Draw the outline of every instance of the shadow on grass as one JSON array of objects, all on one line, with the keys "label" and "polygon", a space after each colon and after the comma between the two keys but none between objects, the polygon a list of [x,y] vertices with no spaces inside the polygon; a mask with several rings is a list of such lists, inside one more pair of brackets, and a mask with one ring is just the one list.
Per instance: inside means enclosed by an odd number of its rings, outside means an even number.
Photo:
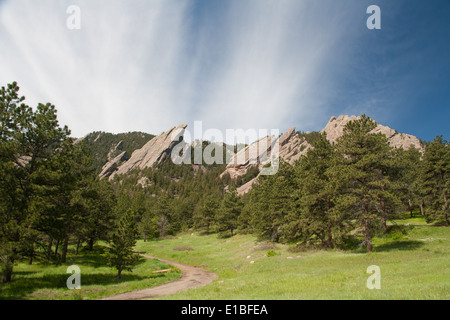
[{"label": "shadow on grass", "polygon": [[374,249],[375,252],[382,252],[400,250],[415,250],[421,248],[424,244],[423,242],[419,241],[410,240],[402,241],[398,240],[396,241],[395,241],[380,245],[376,246]]},{"label": "shadow on grass", "polygon": [[[37,266],[42,266],[44,270],[47,268],[57,268],[63,266],[78,265],[82,268],[81,277],[81,285],[89,286],[90,285],[111,285],[143,280],[145,279],[163,277],[163,274],[153,274],[149,276],[141,276],[130,273],[123,273],[120,280],[116,279],[117,274],[114,270],[109,273],[96,273],[91,269],[90,273],[83,273],[83,267],[100,268],[108,265],[104,249],[100,248],[96,248],[96,250],[86,253],[86,252],[76,255],[69,256],[65,264],[41,261]],[[0,284],[0,300],[5,299],[15,300],[26,299],[27,295],[41,289],[67,289],[67,279],[72,275],[63,271],[61,273],[38,275],[43,270],[39,268],[37,271],[14,271],[12,282],[5,284]],[[139,256],[135,266],[142,264],[147,260],[143,257]]]},{"label": "shadow on grass", "polygon": [[[26,299],[28,295],[38,290],[44,289],[55,290],[67,290],[67,280],[70,276],[70,274],[61,274],[38,276],[30,276],[30,272],[23,272],[19,271],[14,273],[13,281],[7,284],[0,284],[0,300],[17,300]],[[164,274],[155,274],[145,277],[132,274],[123,274],[120,280],[117,279],[115,273],[99,273],[97,274],[91,274],[81,275],[81,286],[99,285],[100,286],[112,285],[144,280],[150,278],[155,278],[164,277]]]}]

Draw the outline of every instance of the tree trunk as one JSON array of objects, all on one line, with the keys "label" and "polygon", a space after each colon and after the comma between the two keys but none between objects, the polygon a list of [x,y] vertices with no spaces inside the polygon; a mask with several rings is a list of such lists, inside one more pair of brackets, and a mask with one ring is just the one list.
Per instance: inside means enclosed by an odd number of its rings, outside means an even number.
[{"label": "tree trunk", "polygon": [[88,250],[92,252],[93,250],[94,243],[94,239],[92,238],[91,237],[88,241]]},{"label": "tree trunk", "polygon": [[65,239],[64,240],[62,252],[61,258],[61,262],[64,263],[66,262],[67,253],[68,249],[69,235],[66,235]]},{"label": "tree trunk", "polygon": [[332,240],[331,225],[331,221],[329,218],[328,222],[328,226],[327,230],[328,234],[328,248],[331,249],[333,248]]},{"label": "tree trunk", "polygon": [[32,243],[31,248],[29,259],[29,265],[32,265],[33,264],[34,250],[34,243],[33,245]]},{"label": "tree trunk", "polygon": [[53,238],[50,238],[49,243],[49,244],[47,252],[47,257],[50,261],[52,254]]},{"label": "tree trunk", "polygon": [[382,216],[382,228],[384,233],[385,233],[387,232],[386,215],[387,217],[385,205],[385,200],[383,199],[381,200]]},{"label": "tree trunk", "polygon": [[[332,220],[328,219],[328,224],[327,228],[328,236],[328,248],[331,249],[333,248],[332,240],[332,236],[331,227],[332,226],[331,221]],[[331,199],[327,198],[327,215],[329,215],[330,207],[330,200]]]},{"label": "tree trunk", "polygon": [[408,202],[410,214],[411,219],[413,216],[413,208],[411,199],[408,199]]},{"label": "tree trunk", "polygon": [[144,232],[144,242],[146,242],[147,234],[148,233]]},{"label": "tree trunk", "polygon": [[6,283],[11,282],[12,276],[12,270],[6,270],[3,272],[2,283]]},{"label": "tree trunk", "polygon": [[7,257],[6,265],[4,267],[2,278],[2,283],[6,283],[11,282],[12,278],[13,269],[14,263],[14,258],[12,257]]},{"label": "tree trunk", "polygon": [[271,241],[278,242],[278,226],[274,226],[274,227],[271,237]]},{"label": "tree trunk", "polygon": [[58,254],[58,252],[60,240],[58,239],[56,244],[55,251],[55,256],[59,255]]},{"label": "tree trunk", "polygon": [[445,205],[444,210],[445,214],[446,226],[449,226],[450,225],[448,215],[448,211],[449,207],[448,204],[448,200],[446,195],[444,192],[444,199]]},{"label": "tree trunk", "polygon": [[367,253],[372,252],[372,247],[370,231],[370,223],[369,219],[366,219],[365,222],[365,240],[367,248]]},{"label": "tree trunk", "polygon": [[422,217],[423,216],[425,215],[424,208],[424,201],[422,200],[420,204],[420,209]]}]

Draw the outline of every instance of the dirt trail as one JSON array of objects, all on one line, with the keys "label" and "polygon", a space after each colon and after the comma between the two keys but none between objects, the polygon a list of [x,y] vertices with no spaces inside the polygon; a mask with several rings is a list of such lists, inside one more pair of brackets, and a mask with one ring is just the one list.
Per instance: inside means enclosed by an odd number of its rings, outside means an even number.
[{"label": "dirt trail", "polygon": [[140,255],[149,259],[156,259],[171,265],[181,270],[182,274],[181,278],[159,286],[120,294],[113,296],[106,297],[100,300],[133,300],[146,299],[164,296],[196,287],[207,285],[217,278],[216,274],[210,271],[187,265],[180,263],[146,255]]}]

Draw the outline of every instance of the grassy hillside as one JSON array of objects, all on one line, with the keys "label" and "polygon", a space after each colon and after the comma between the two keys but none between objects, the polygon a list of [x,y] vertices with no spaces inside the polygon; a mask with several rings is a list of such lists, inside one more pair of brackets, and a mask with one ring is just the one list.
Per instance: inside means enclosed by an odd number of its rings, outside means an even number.
[{"label": "grassy hillside", "polygon": [[[208,269],[218,274],[220,278],[212,284],[173,295],[164,299],[339,299],[450,299],[450,287],[449,250],[448,244],[450,228],[427,225],[421,217],[415,219],[395,221],[404,228],[391,227],[391,232],[382,238],[374,238],[374,252],[368,254],[362,249],[358,248],[348,251],[322,251],[292,252],[293,245],[274,245],[270,243],[258,243],[252,235],[239,235],[229,239],[218,239],[216,235],[183,234],[176,238],[149,242],[138,242],[138,250],[157,256],[193,265],[206,265]],[[367,268],[372,265],[380,266],[381,273],[381,290],[369,290],[366,286],[368,277]],[[179,250],[184,247],[189,250]]]}]

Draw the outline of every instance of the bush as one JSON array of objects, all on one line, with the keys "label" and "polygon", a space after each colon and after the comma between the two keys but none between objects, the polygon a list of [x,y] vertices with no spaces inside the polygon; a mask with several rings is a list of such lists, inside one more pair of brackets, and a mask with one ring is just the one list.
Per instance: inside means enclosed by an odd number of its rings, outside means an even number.
[{"label": "bush", "polygon": [[267,251],[266,256],[269,257],[274,256],[278,254],[278,253],[274,250],[271,249]]}]

